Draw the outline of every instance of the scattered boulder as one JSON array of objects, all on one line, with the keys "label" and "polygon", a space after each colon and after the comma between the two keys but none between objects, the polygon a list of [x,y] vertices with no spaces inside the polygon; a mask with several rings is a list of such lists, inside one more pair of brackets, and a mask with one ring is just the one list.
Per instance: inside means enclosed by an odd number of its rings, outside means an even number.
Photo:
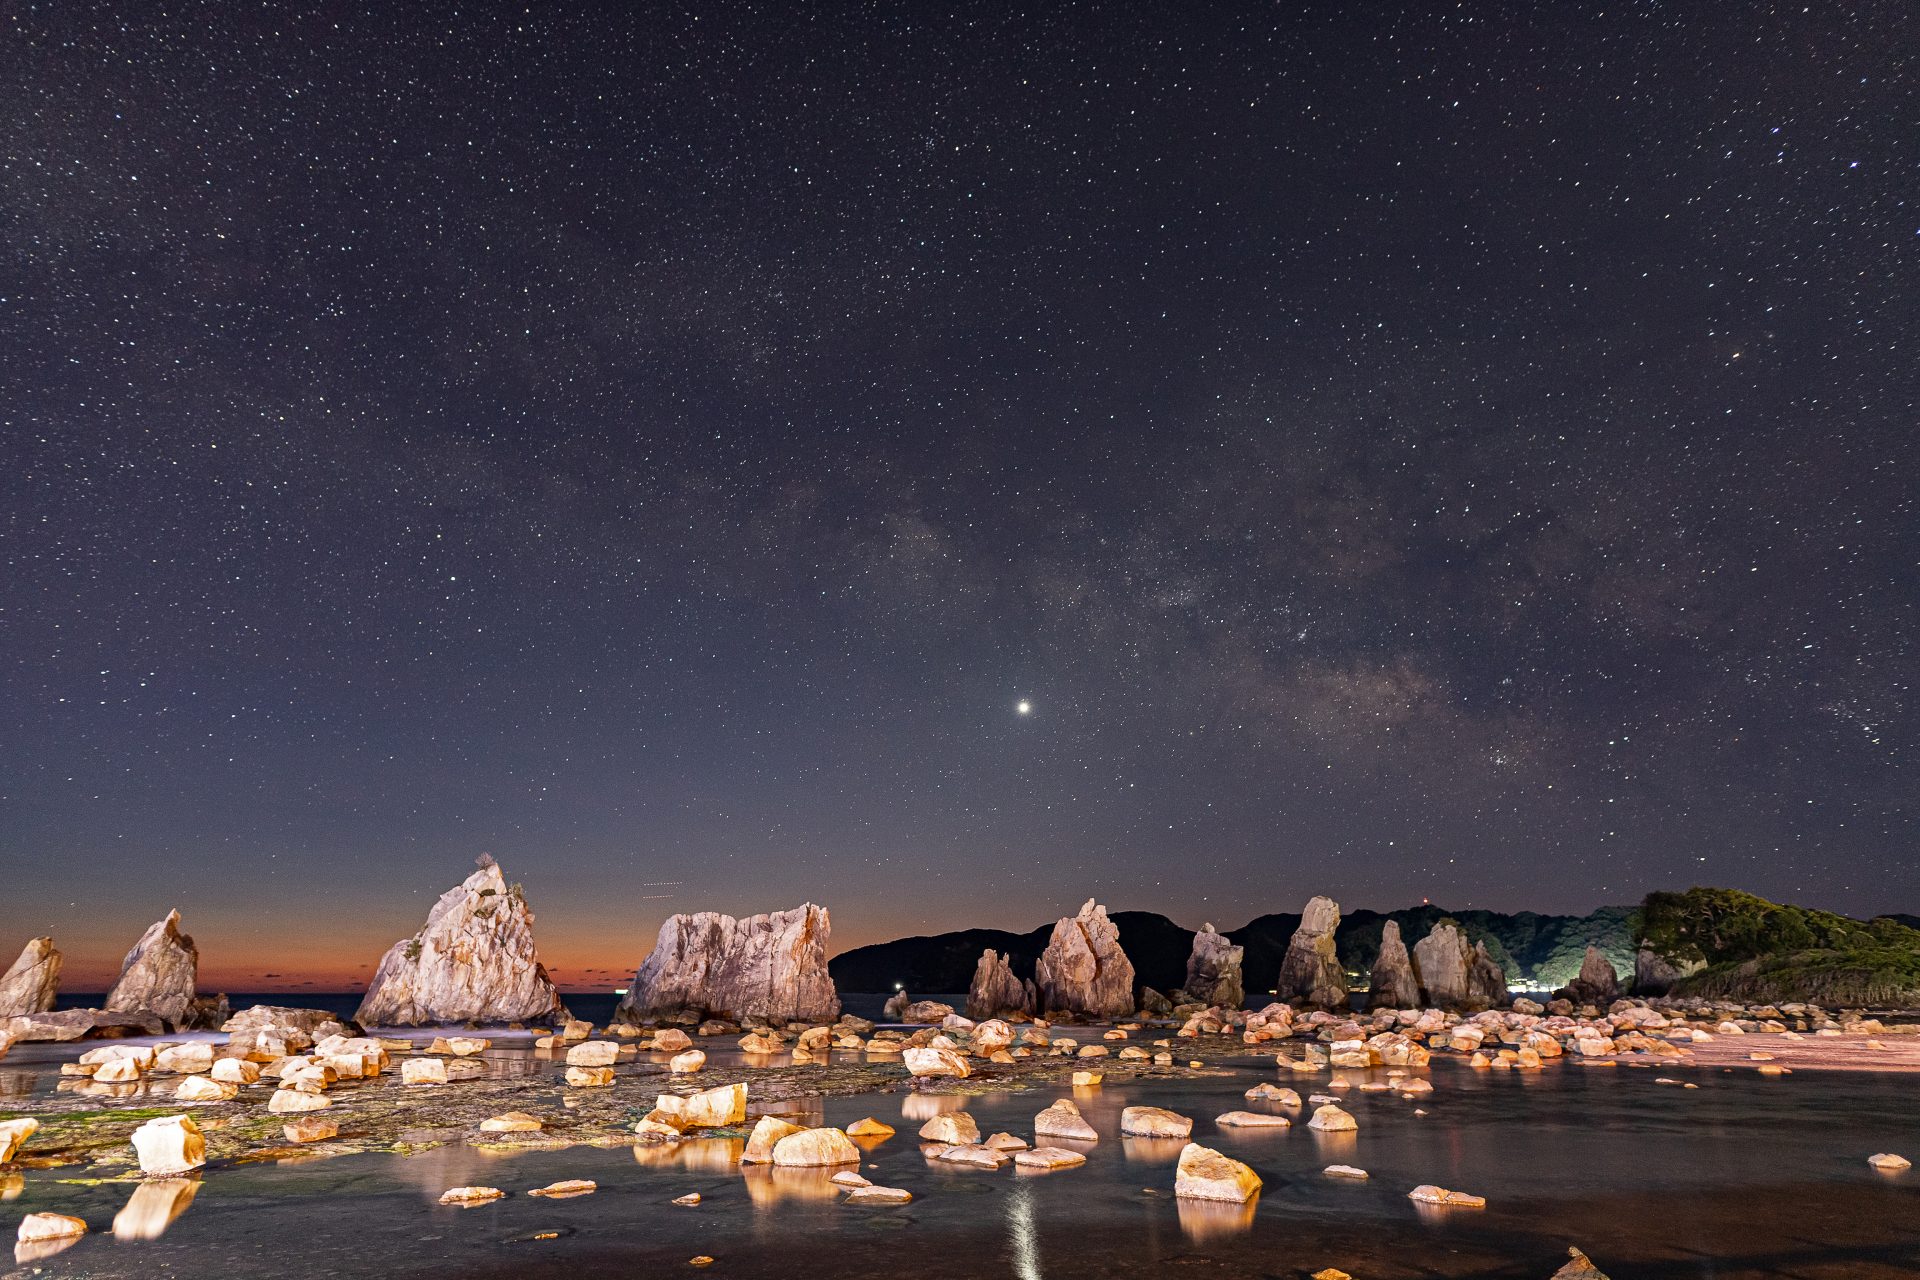
[{"label": "scattered boulder", "polygon": [[515,1111],[488,1118],[480,1122],[479,1129],[483,1132],[495,1133],[518,1132],[540,1132],[543,1128],[543,1122],[538,1118],[528,1113]]},{"label": "scattered boulder", "polygon": [[907,1023],[921,1025],[939,1025],[955,1014],[952,1006],[938,1001],[924,1000],[905,1004],[897,1012],[897,1020]]},{"label": "scattered boulder", "polygon": [[1049,1146],[1036,1146],[1029,1150],[1016,1151],[1013,1155],[1014,1163],[1021,1168],[1048,1170],[1083,1165],[1088,1161],[1084,1154],[1062,1148]]},{"label": "scattered boulder", "polygon": [[863,1137],[882,1139],[893,1136],[895,1131],[892,1127],[870,1117],[860,1120],[848,1125],[845,1131],[852,1137],[858,1138]]},{"label": "scattered boulder", "polygon": [[702,1090],[691,1095],[660,1094],[656,1099],[656,1112],[674,1118],[680,1128],[721,1128],[745,1122],[747,1085],[742,1082]]},{"label": "scattered boulder", "polygon": [[1244,948],[1230,943],[1209,921],[1195,934],[1188,962],[1183,992],[1190,999],[1202,1004],[1236,1010],[1245,1003],[1245,994],[1242,967]]},{"label": "scattered boulder", "polygon": [[980,1134],[977,1124],[970,1114],[960,1111],[939,1114],[928,1120],[918,1131],[918,1136],[925,1141],[953,1144],[976,1144],[980,1142]]},{"label": "scattered boulder", "polygon": [[536,954],[532,930],[534,916],[517,885],[508,885],[494,859],[484,854],[477,859],[478,869],[437,901],[420,933],[398,942],[384,955],[354,1019],[364,1026],[400,1026],[459,1022],[496,1023],[566,1020],[570,1017],[558,992]]},{"label": "scattered boulder", "polygon": [[1190,1142],[1181,1153],[1176,1172],[1175,1195],[1182,1198],[1239,1203],[1249,1202],[1260,1190],[1263,1182],[1250,1167],[1219,1152]]},{"label": "scattered boulder", "polygon": [[1325,896],[1315,896],[1305,907],[1300,925],[1293,936],[1281,964],[1276,989],[1278,1000],[1344,1012],[1348,1007],[1348,991],[1345,972],[1338,960],[1335,939],[1341,916],[1339,905]]},{"label": "scattered boulder", "polygon": [[902,1056],[904,1064],[909,1072],[916,1077],[944,1077],[965,1078],[971,1075],[971,1069],[966,1059],[952,1049],[928,1046],[904,1049]]},{"label": "scattered boulder", "polygon": [[1290,1127],[1290,1120],[1286,1117],[1268,1113],[1260,1113],[1237,1110],[1224,1113],[1216,1117],[1215,1122],[1219,1126],[1231,1128],[1283,1128]]},{"label": "scattered boulder", "polygon": [[760,1118],[751,1132],[740,1160],[741,1164],[772,1164],[773,1149],[782,1139],[805,1131],[806,1126],[790,1123],[770,1114]]},{"label": "scattered boulder", "polygon": [[1193,1123],[1191,1119],[1163,1108],[1148,1106],[1132,1106],[1123,1108],[1120,1127],[1123,1135],[1157,1138],[1185,1138],[1190,1136]]},{"label": "scattered boulder", "polygon": [[1884,1172],[1898,1172],[1903,1171],[1911,1167],[1911,1161],[1901,1155],[1890,1153],[1877,1153],[1868,1159],[1869,1165],[1875,1169]]},{"label": "scattered boulder", "polygon": [[860,1150],[843,1131],[836,1128],[809,1128],[783,1137],[774,1145],[772,1163],[777,1167],[819,1167],[846,1164],[858,1164],[862,1157]]},{"label": "scattered boulder", "polygon": [[198,956],[192,938],[179,932],[180,912],[176,909],[148,929],[125,956],[119,977],[103,1003],[106,1011],[124,1013],[151,1013],[176,1030],[193,1025],[189,1015],[195,1005]]},{"label": "scattered boulder", "polygon": [[214,1103],[230,1101],[238,1095],[238,1085],[214,1080],[205,1075],[189,1075],[182,1079],[174,1091],[174,1100],[185,1103],[207,1102]]},{"label": "scattered boulder", "polygon": [[12,1160],[22,1146],[40,1127],[39,1121],[32,1117],[22,1117],[0,1122],[0,1165]]},{"label": "scattered boulder", "polygon": [[1064,917],[1056,922],[1050,940],[1036,964],[1035,983],[1039,1008],[1100,1017],[1121,1017],[1134,1011],[1134,969],[1120,945],[1118,928],[1112,924],[1104,907],[1089,898],[1074,917]]},{"label": "scattered boulder", "polygon": [[1087,1121],[1071,1099],[1059,1099],[1037,1114],[1034,1121],[1035,1138],[1047,1137],[1083,1141],[1098,1141],[1099,1134]]},{"label": "scattered boulder", "polygon": [[737,919],[713,911],[675,915],[662,924],[654,948],[641,965],[614,1015],[616,1021],[631,1023],[669,1016],[696,1016],[737,1020],[831,1022],[842,1008],[826,964],[831,920],[827,909],[808,902],[794,909]]},{"label": "scattered boulder", "polygon": [[441,1205],[464,1206],[479,1204],[497,1200],[504,1197],[505,1193],[497,1188],[482,1186],[462,1186],[449,1189],[438,1198]]},{"label": "scattered boulder", "polygon": [[1420,1203],[1458,1207],[1483,1208],[1486,1203],[1485,1198],[1467,1193],[1449,1190],[1432,1184],[1421,1184],[1408,1193],[1408,1198]]},{"label": "scattered boulder", "polygon": [[49,1241],[75,1238],[87,1233],[88,1227],[84,1219],[54,1213],[39,1212],[27,1214],[20,1223],[17,1234],[17,1242],[21,1244],[32,1244]]},{"label": "scattered boulder", "polygon": [[591,1194],[597,1191],[597,1182],[585,1179],[565,1179],[526,1192],[529,1196],[547,1198],[571,1198]]},{"label": "scattered boulder", "polygon": [[31,939],[0,981],[0,1018],[51,1012],[56,999],[62,962],[61,953],[54,947],[50,935]]},{"label": "scattered boulder", "polygon": [[131,1136],[143,1174],[150,1176],[173,1176],[186,1174],[205,1165],[206,1141],[191,1117],[182,1115],[150,1119],[134,1130]]},{"label": "scattered boulder", "polygon": [[872,1184],[852,1189],[843,1203],[849,1204],[869,1204],[894,1205],[910,1203],[914,1196],[906,1189],[883,1187]]},{"label": "scattered boulder", "polygon": [[1384,923],[1380,951],[1371,972],[1367,1008],[1372,1009],[1409,1009],[1418,1007],[1421,1003],[1419,983],[1415,975],[1408,950],[1403,940],[1398,921],[1390,919]]},{"label": "scattered boulder", "polygon": [[1325,1132],[1345,1132],[1358,1130],[1357,1122],[1354,1117],[1335,1104],[1327,1103],[1317,1107],[1309,1122],[1309,1127],[1315,1130]]},{"label": "scattered boulder", "polygon": [[1013,974],[1009,958],[990,948],[984,950],[977,964],[966,1003],[966,1016],[977,1020],[994,1018],[1009,1014],[1030,1014],[1034,1007],[1035,990],[1032,982],[1023,982]]}]

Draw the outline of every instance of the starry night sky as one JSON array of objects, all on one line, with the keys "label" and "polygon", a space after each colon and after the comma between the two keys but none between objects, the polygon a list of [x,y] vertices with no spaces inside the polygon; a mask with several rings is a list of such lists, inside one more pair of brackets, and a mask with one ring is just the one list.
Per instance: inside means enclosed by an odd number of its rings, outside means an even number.
[{"label": "starry night sky", "polygon": [[0,26],[0,951],[52,931],[78,991],[107,979],[142,926],[178,904],[212,986],[341,985],[369,968],[486,849],[528,890],[547,962],[571,985],[628,975],[668,911],[829,904],[837,949],[916,931],[1039,924],[1086,898],[1229,927],[1327,891],[1346,903],[1577,910],[1706,882],[1860,914],[1920,908],[1915,836],[1916,405],[1920,403],[1920,17],[1908,3],[1101,5],[248,5],[16,3]]}]

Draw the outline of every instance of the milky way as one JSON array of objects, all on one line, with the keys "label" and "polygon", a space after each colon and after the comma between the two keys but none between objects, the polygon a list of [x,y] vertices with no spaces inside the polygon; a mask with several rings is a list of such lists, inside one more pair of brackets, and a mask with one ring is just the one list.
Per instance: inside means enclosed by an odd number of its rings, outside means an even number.
[{"label": "milky way", "polygon": [[1029,928],[1086,898],[1230,927],[1326,891],[1351,904],[1578,909],[1706,882],[1858,913],[1920,909],[1913,746],[1920,227],[1920,21],[1904,3],[1201,6],[254,6],[18,5],[5,17],[0,149],[0,949],[51,930],[77,973],[108,972],[143,925],[178,904],[215,970],[351,977],[487,849],[526,887],[561,976],[591,984],[637,961],[665,911],[829,904],[838,946],[971,924]]}]

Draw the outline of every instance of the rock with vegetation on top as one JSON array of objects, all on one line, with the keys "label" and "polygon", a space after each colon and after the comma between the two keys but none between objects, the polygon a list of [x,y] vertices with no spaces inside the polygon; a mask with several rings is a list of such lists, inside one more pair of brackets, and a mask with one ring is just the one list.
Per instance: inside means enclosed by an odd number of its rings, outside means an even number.
[{"label": "rock with vegetation on top", "polygon": [[1399,922],[1389,919],[1383,925],[1381,945],[1371,972],[1367,1008],[1372,1009],[1411,1009],[1420,1006],[1420,988],[1413,970],[1411,958],[1402,937]]},{"label": "rock with vegetation on top", "polygon": [[53,946],[51,936],[31,939],[0,981],[0,1018],[43,1013],[52,1010],[57,996],[62,954]]},{"label": "rock with vegetation on top", "polygon": [[965,1010],[967,1017],[977,1020],[993,1018],[1009,1014],[1030,1014],[1033,1010],[1035,993],[1032,983],[1020,981],[1013,973],[1009,958],[990,948],[984,950],[979,960],[970,986]]},{"label": "rock with vegetation on top", "polygon": [[1105,908],[1089,898],[1075,916],[1059,918],[1036,966],[1035,981],[1038,1009],[1102,1017],[1122,1017],[1135,1011],[1134,968],[1120,945],[1119,931],[1109,918]]},{"label": "rock with vegetation on top", "polygon": [[508,885],[492,857],[482,854],[476,871],[437,900],[419,934],[396,943],[383,957],[354,1019],[364,1026],[400,1026],[445,1023],[564,1022],[570,1017],[553,982],[537,958],[532,929],[534,917],[518,885]]},{"label": "rock with vegetation on top", "polygon": [[714,911],[675,915],[662,924],[653,950],[642,963],[613,1017],[628,1024],[670,1016],[692,1016],[736,1020],[829,1022],[839,1015],[841,1005],[826,964],[831,925],[828,909],[809,902],[793,909],[737,919]]},{"label": "rock with vegetation on top", "polygon": [[1244,948],[1230,943],[1209,921],[1194,936],[1182,992],[1189,998],[1203,1004],[1238,1010],[1245,1002],[1243,971]]},{"label": "rock with vegetation on top", "polygon": [[1305,907],[1300,925],[1293,935],[1280,967],[1275,993],[1281,1001],[1343,1011],[1348,1008],[1348,990],[1345,972],[1338,959],[1335,938],[1341,917],[1339,905],[1330,898],[1316,895]]},{"label": "rock with vegetation on top", "polygon": [[190,1014],[195,1006],[198,956],[193,940],[179,931],[180,911],[174,910],[150,927],[125,956],[120,975],[104,1002],[106,1011],[125,1013],[151,1013],[176,1029],[191,1025]]}]

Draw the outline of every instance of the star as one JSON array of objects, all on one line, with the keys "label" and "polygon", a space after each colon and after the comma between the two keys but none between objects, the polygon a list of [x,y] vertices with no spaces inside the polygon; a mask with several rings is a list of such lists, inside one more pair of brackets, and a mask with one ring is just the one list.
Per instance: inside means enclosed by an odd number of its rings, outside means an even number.
[{"label": "star", "polygon": [[1030,701],[1024,699],[1017,702],[1015,709],[1017,713],[1022,716],[1027,716],[1031,714],[1032,710],[1032,705]]}]

